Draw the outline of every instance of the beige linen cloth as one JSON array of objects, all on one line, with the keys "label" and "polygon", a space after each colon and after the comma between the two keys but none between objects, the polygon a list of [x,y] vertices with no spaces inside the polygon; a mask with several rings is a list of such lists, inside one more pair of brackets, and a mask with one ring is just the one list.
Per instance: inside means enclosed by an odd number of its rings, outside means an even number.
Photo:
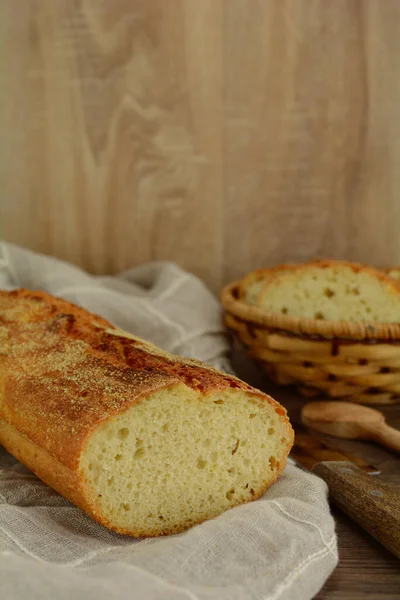
[{"label": "beige linen cloth", "polygon": [[[158,539],[134,539],[116,534],[95,523],[81,511],[44,484],[0,447],[0,598],[6,600],[118,600],[307,600],[315,595],[337,564],[337,546],[333,520],[329,511],[326,486],[323,481],[289,464],[279,479],[260,500],[231,510],[182,534]],[[154,263],[135,268],[114,277],[94,277],[69,264],[25,250],[10,244],[0,243],[0,289],[23,287],[43,290],[81,305],[123,328],[151,341],[172,352],[206,361],[222,369],[229,370],[226,341],[222,331],[220,307],[217,301],[200,280],[169,263]]]}]

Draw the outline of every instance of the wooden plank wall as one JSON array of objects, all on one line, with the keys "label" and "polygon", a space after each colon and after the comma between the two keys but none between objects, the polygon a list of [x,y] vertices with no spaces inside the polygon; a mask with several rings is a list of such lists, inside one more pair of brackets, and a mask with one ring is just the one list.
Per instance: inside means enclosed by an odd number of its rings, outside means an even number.
[{"label": "wooden plank wall", "polygon": [[173,260],[204,278],[213,289],[253,268],[282,261],[329,255],[379,264],[400,263],[400,2],[396,0],[13,0],[0,2],[0,132],[0,225],[3,238],[67,259],[98,273],[114,272],[151,259]]}]

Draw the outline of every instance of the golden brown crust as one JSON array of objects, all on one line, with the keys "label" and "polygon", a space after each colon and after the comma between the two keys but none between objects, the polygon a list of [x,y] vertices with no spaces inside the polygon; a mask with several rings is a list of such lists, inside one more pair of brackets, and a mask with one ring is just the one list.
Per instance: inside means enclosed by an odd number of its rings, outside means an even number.
[{"label": "golden brown crust", "polygon": [[43,481],[58,492],[62,494],[75,504],[93,516],[93,508],[86,498],[83,481],[78,472],[69,469],[38,445],[33,442],[8,423],[0,419],[0,442],[5,448]]},{"label": "golden brown crust", "polygon": [[104,328],[113,329],[108,322],[66,302],[41,293],[31,293],[24,290],[13,292],[0,292],[0,352],[3,356],[1,368],[3,375],[4,395],[0,403],[0,418],[9,423],[67,467],[73,469],[77,468],[82,447],[87,437],[97,424],[122,411],[145,394],[172,384],[176,379],[173,375],[159,370],[129,369],[113,343],[113,336],[105,332]]},{"label": "golden brown crust", "polygon": [[[44,293],[18,290],[11,292],[0,292],[0,389],[4,391],[0,396],[0,442],[44,481],[91,515],[98,522],[111,528],[112,524],[107,521],[87,494],[80,468],[80,458],[88,437],[99,424],[140,401],[145,395],[181,382],[205,395],[229,387],[244,390],[266,401],[288,422],[285,409],[271,398],[236,378],[219,372],[211,367],[196,361],[170,355],[137,338],[124,336],[122,332],[107,321],[67,302]],[[257,492],[259,497],[268,485],[264,483]],[[121,533],[144,533],[113,528]],[[293,442],[289,434],[288,451]],[[283,463],[275,476],[284,468]]]}]

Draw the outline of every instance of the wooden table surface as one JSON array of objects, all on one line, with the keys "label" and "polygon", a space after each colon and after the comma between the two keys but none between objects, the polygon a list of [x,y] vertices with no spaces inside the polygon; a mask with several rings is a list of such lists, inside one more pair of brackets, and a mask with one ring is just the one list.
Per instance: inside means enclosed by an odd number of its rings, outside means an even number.
[{"label": "wooden table surface", "polygon": [[[331,507],[337,527],[339,554],[340,561],[338,566],[314,600],[400,600],[400,561],[339,510]],[[240,377],[271,395],[286,407],[295,430],[299,427],[300,410],[305,401],[291,389],[278,387],[261,374],[240,351],[236,350],[233,360],[235,369]],[[363,458],[371,464],[377,466],[381,471],[379,478],[400,491],[400,456],[371,443],[347,441],[329,438],[330,442],[338,449]],[[400,403],[399,405],[375,407],[384,413],[389,424],[400,429]]]}]

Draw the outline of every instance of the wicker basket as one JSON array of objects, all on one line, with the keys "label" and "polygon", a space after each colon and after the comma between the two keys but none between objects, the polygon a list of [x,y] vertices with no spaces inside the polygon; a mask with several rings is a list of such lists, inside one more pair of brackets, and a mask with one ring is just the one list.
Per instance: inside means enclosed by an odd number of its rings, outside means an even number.
[{"label": "wicker basket", "polygon": [[255,306],[251,306],[238,299],[238,281],[225,287],[221,295],[221,300],[226,312],[225,324],[245,346],[250,354],[263,368],[272,380],[283,385],[295,384],[302,395],[308,397],[324,394],[336,399],[348,400],[364,404],[394,404],[400,401],[400,324],[373,323],[369,324],[303,319],[283,315],[268,313]]}]

